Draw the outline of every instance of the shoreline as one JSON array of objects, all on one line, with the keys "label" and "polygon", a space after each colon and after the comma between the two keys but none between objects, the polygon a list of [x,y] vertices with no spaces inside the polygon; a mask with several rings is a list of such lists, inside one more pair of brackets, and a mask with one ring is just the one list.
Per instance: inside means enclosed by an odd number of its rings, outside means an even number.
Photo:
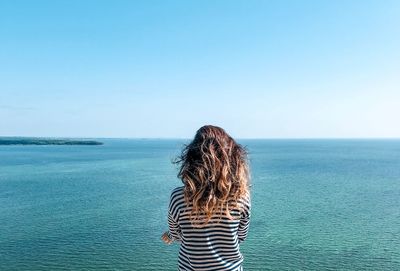
[{"label": "shoreline", "polygon": [[91,140],[68,139],[41,138],[30,137],[24,138],[0,137],[0,145],[102,145],[105,143],[99,141]]}]

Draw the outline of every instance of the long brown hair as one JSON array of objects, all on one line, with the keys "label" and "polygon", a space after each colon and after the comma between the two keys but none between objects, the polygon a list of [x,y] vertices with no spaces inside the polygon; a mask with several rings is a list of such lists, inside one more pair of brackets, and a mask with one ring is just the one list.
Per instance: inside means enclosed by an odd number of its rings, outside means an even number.
[{"label": "long brown hair", "polygon": [[190,219],[193,226],[198,227],[204,226],[209,222],[213,215],[219,212],[221,219],[221,214],[226,214],[229,219],[234,219],[229,210],[239,206],[239,200],[250,195],[249,187],[250,185],[250,172],[248,160],[248,152],[246,148],[238,143],[223,129],[219,127],[211,125],[206,125],[198,129],[194,138],[189,144],[185,144],[181,153],[172,163],[181,164],[177,175],[182,181],[184,185],[184,197],[187,205],[192,204],[193,208],[190,214]]}]

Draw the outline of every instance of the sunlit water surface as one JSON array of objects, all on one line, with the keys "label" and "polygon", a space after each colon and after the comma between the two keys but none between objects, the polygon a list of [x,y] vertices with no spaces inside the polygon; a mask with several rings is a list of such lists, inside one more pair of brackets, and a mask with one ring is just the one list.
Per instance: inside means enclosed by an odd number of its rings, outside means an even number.
[{"label": "sunlit water surface", "polygon": [[[160,236],[167,227],[166,214],[170,191],[181,184],[176,175],[178,167],[170,162],[179,152],[185,140],[125,139],[98,139],[106,144],[97,146],[0,146],[0,270],[177,270],[178,245],[167,246],[161,242]],[[241,245],[245,270],[400,270],[400,140],[237,140],[249,150],[252,175],[252,217],[248,239]]]}]

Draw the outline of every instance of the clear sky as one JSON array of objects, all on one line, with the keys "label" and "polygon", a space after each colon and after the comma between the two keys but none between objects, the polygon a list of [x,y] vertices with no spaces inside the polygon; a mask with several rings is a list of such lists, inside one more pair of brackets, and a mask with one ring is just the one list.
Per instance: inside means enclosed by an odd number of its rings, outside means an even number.
[{"label": "clear sky", "polygon": [[236,138],[400,137],[400,1],[392,0],[272,1],[233,0],[203,1],[81,1],[24,1],[0,1],[0,136],[118,137],[164,137],[191,138],[199,127],[205,124],[219,125]]}]

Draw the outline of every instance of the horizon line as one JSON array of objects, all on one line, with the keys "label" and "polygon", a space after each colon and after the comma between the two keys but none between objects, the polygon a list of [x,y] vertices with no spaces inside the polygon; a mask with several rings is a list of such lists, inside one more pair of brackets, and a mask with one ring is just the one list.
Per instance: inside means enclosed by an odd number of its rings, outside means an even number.
[{"label": "horizon line", "polygon": [[[65,136],[67,137],[59,136],[4,136],[0,135],[0,138],[51,138],[55,139],[59,138],[66,139],[123,139],[144,140],[148,139],[151,140],[190,140],[194,138],[192,137],[134,137],[93,137]],[[351,139],[365,140],[372,139],[378,139],[399,140],[400,137],[236,137],[235,140],[307,140],[328,139],[333,140],[344,139],[342,140]]]}]

